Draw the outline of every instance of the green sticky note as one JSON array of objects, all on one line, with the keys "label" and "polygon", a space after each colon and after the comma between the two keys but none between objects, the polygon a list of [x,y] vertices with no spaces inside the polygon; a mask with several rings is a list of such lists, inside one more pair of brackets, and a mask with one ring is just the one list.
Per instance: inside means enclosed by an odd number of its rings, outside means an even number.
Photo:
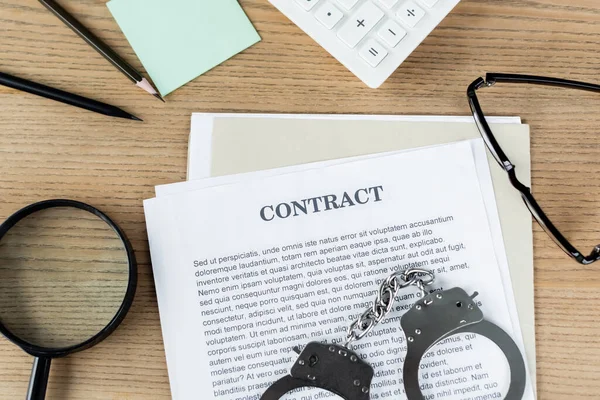
[{"label": "green sticky note", "polygon": [[260,37],[236,0],[113,0],[106,4],[162,95],[166,95],[259,41]]}]

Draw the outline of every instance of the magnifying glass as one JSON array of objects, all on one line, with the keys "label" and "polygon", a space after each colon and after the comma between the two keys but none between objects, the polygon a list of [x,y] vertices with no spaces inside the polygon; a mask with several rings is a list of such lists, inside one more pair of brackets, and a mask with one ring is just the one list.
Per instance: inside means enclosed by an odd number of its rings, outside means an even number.
[{"label": "magnifying glass", "polygon": [[121,229],[106,215],[92,206],[72,200],[48,200],[25,207],[8,218],[0,227],[0,333],[35,358],[26,400],[41,400],[45,398],[52,359],[65,356],[94,346],[112,333],[123,320],[132,304],[137,283],[137,266],[133,250]]}]

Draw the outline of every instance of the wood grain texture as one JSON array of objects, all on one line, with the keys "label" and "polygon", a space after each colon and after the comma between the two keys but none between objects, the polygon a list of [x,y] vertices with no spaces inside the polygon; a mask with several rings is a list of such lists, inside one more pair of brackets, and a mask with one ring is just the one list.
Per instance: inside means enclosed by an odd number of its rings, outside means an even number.
[{"label": "wood grain texture", "polygon": [[17,222],[0,240],[0,317],[2,324],[16,336],[32,344],[48,348],[62,348],[79,345],[92,338],[109,324],[123,303],[129,281],[129,264],[126,249],[117,233],[104,221],[90,212],[70,207],[57,207],[36,212]]},{"label": "wood grain texture", "polygon": [[[446,20],[441,24],[379,90],[367,88],[265,0],[240,0],[264,40],[170,95],[165,105],[138,89],[36,1],[0,0],[0,67],[3,71],[113,104],[144,118],[144,123],[115,120],[0,87],[0,215],[2,219],[30,202],[51,198],[69,198],[90,203],[110,215],[125,230],[135,248],[140,266],[140,282],[135,304],[122,326],[108,339],[93,349],[53,362],[48,399],[169,399],[170,395],[141,201],[153,195],[153,185],[185,180],[190,113],[199,112],[338,113],[393,114],[469,114],[465,88],[474,79],[487,71],[540,74],[600,83],[600,2],[593,0],[463,0]],[[566,90],[499,86],[482,94],[486,112],[498,115],[521,115],[532,128],[533,181],[535,194],[566,235],[585,250],[600,242],[600,146],[598,142],[600,95]],[[538,354],[538,390],[540,399],[596,399],[600,389],[600,266],[579,266],[565,256],[536,225],[535,244],[536,321]],[[102,0],[71,0],[63,5],[137,68],[141,66]],[[0,342],[0,399],[24,398],[32,359],[2,338]]]}]

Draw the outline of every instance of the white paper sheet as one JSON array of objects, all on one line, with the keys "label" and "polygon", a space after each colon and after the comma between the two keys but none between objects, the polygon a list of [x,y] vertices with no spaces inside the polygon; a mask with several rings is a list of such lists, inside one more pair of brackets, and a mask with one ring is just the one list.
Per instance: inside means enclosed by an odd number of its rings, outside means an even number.
[{"label": "white paper sheet", "polygon": [[[493,241],[496,257],[500,266],[500,271],[502,278],[503,285],[505,297],[510,309],[510,318],[516,332],[521,332],[521,327],[516,302],[510,300],[515,298],[512,285],[510,281],[510,272],[494,193],[493,186],[484,144],[480,138],[469,141],[473,154],[478,180],[481,190]],[[307,164],[248,173],[224,176],[165,185],[155,186],[156,197],[169,196],[216,186],[263,179],[269,177],[322,168],[324,167],[384,156],[422,150],[423,148],[363,156]],[[532,349],[527,348],[525,353],[529,354]],[[447,145],[438,145],[430,147],[443,146]]]},{"label": "white paper sheet", "polygon": [[[490,212],[482,197],[482,192],[491,192],[491,180],[478,178],[470,142],[427,149],[426,150],[347,163],[336,166],[204,189],[179,195],[162,197],[145,202],[148,230],[173,395],[175,399],[200,398],[212,398],[220,389],[247,388],[248,382],[217,383],[215,391],[201,392],[210,380],[210,368],[202,363],[206,356],[205,332],[198,304],[197,283],[190,273],[192,260],[209,259],[245,249],[258,249],[284,242],[304,242],[313,237],[330,236],[346,230],[391,223],[390,219],[407,219],[402,210],[411,210],[409,220],[416,220],[431,215],[455,214],[460,224],[446,231],[443,225],[435,226],[448,237],[466,244],[467,251],[455,253],[468,258],[468,275],[458,270],[451,283],[442,284],[447,288],[457,285],[482,293],[483,308],[491,320],[510,332],[522,349],[518,326],[510,316],[515,313],[514,297],[507,299],[503,282],[511,282],[500,275],[508,270],[505,259],[499,266],[495,254],[501,255],[496,244],[503,240],[494,240],[488,221]],[[331,212],[323,219],[315,219],[315,215],[307,215],[305,219],[275,221],[272,229],[256,218],[256,206],[275,199],[292,199],[310,192],[316,194],[336,188],[354,186],[363,181],[382,185],[393,201],[382,201],[382,209],[356,209]],[[388,172],[410,167],[414,174],[399,175]],[[502,372],[495,371],[492,378],[500,383]],[[394,385],[381,383],[383,393]],[[198,384],[198,376],[206,376],[205,384]],[[529,386],[527,398],[533,399],[533,392]],[[435,185],[436,196],[431,196],[431,185]],[[243,398],[221,394],[219,398]],[[442,193],[444,203],[435,199]],[[293,345],[287,342],[280,350]],[[398,342],[389,348],[399,347]],[[189,343],[197,343],[197,348]]]}]

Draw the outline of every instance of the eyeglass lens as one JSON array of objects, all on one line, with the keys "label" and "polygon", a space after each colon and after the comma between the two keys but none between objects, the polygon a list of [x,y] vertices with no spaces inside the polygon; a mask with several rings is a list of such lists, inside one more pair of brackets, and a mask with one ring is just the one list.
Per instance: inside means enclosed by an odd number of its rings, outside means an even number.
[{"label": "eyeglass lens", "polygon": [[[529,104],[532,99],[544,99],[535,94],[537,90],[564,90],[559,95],[572,92],[563,89],[584,89],[595,93],[591,95],[582,91],[576,91],[578,97],[569,97],[565,102],[581,101],[578,105],[588,124],[595,113],[586,112],[584,107],[590,107],[590,100],[586,98],[597,99],[597,94],[600,90],[600,86],[596,85],[553,78],[505,74],[487,74],[487,85],[482,85],[483,79],[479,78],[468,88],[469,102],[478,129],[490,153],[503,168],[512,175],[511,181],[517,190],[519,190],[531,214],[550,237],[564,252],[584,264],[595,261],[600,252],[596,249],[586,258],[560,232],[567,226],[572,225],[573,218],[583,214],[572,215],[564,212],[564,196],[569,196],[569,209],[578,208],[586,209],[589,202],[589,193],[594,187],[588,182],[577,183],[571,178],[567,194],[565,191],[566,185],[549,185],[547,192],[532,197],[527,186],[518,180],[520,168],[527,168],[527,165],[512,165],[504,154],[504,150],[498,142],[499,138],[495,133],[496,128],[489,125],[480,102],[479,89],[489,86],[489,82],[496,83],[517,83],[534,85],[520,85],[520,91],[515,87],[513,93],[515,104],[521,99]],[[561,171],[562,175],[567,175],[579,165],[583,165],[583,151],[576,141],[572,143],[554,142],[552,136],[553,130],[564,132],[565,127],[573,127],[573,116],[561,112],[560,100],[556,100],[556,96],[552,96],[553,101],[544,103],[544,110],[556,109],[552,113],[552,122],[542,123],[545,136],[541,136],[540,141],[549,142],[553,145],[552,156],[555,160],[543,159],[537,162],[552,163],[552,168],[546,168],[552,175],[548,178],[555,179],[556,171]],[[596,166],[596,156],[582,167],[585,171]],[[586,196],[578,195],[574,192],[584,187]],[[575,229],[576,234],[581,236],[584,231],[580,229]],[[581,141],[589,141],[589,135],[585,134]],[[549,89],[547,85],[560,87],[562,89]],[[520,94],[514,98],[514,93]],[[590,220],[586,215],[585,221]]]}]

